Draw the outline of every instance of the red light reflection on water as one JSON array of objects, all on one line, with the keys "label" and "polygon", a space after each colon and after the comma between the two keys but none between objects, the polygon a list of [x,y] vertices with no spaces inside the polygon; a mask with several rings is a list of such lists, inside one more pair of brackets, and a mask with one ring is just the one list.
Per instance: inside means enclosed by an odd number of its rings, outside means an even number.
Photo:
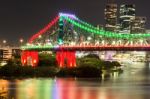
[{"label": "red light reflection on water", "polygon": [[[4,80],[0,80],[0,92],[5,91],[7,91],[7,93],[5,93],[5,97],[9,97],[10,99],[14,98],[15,99],[132,99],[143,99],[143,95],[141,94],[136,94],[136,93],[141,93],[140,89],[137,90],[136,88],[134,89],[129,89],[131,88],[127,86],[125,87],[114,87],[116,86],[110,87],[112,86],[107,87],[98,85],[92,85],[93,83],[78,81],[74,79],[25,79],[27,80],[10,81]],[[134,93],[131,91],[136,91],[135,93]],[[3,95],[1,94],[0,94],[1,97]]]}]

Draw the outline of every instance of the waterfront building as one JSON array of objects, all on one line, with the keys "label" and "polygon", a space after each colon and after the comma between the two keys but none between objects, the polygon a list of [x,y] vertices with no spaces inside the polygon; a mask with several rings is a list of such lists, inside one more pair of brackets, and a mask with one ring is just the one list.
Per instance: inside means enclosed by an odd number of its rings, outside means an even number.
[{"label": "waterfront building", "polygon": [[131,23],[135,18],[135,5],[133,4],[124,4],[120,6],[120,13],[119,11],[120,15],[119,19],[120,27],[120,32],[123,33],[131,33]]},{"label": "waterfront building", "polygon": [[146,33],[145,25],[146,21],[146,17],[137,17],[137,15],[133,21],[132,19],[131,26],[131,33]]},{"label": "waterfront building", "polygon": [[108,3],[107,5],[106,3],[105,12],[104,10],[105,20],[105,30],[108,31],[114,31],[112,32],[116,31],[117,17],[117,4],[113,3]]},{"label": "waterfront building", "polygon": [[7,61],[17,56],[20,56],[21,55],[21,51],[20,48],[15,48],[11,47],[13,48],[9,47],[5,47],[7,48],[1,48],[0,51],[0,66],[7,64]]}]

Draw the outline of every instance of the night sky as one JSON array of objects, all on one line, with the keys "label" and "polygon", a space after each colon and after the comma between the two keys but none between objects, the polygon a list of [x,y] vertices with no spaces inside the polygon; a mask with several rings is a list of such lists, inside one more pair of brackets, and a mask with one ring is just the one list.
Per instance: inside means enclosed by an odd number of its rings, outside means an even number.
[{"label": "night sky", "polygon": [[[1,43],[3,39],[5,39],[9,42],[18,42],[20,37],[21,38],[27,39],[42,28],[50,21],[60,12],[64,12],[76,14],[79,18],[84,20],[94,25],[99,24],[104,24],[104,10],[107,0],[1,0],[0,3],[0,41]],[[146,16],[147,18],[147,22],[146,27],[150,29],[150,1],[148,0],[118,0],[116,4],[135,4],[136,6],[136,15],[139,16]]]}]

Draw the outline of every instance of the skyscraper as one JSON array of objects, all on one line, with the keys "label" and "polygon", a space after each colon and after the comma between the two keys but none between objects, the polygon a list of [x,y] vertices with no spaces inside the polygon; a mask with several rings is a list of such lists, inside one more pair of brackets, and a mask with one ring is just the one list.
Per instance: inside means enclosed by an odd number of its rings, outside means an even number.
[{"label": "skyscraper", "polygon": [[145,25],[146,21],[146,17],[137,17],[136,15],[135,19],[131,22],[131,33],[145,33],[146,32]]},{"label": "skyscraper", "polygon": [[105,20],[105,30],[108,31],[116,31],[117,17],[117,4],[109,2],[110,3],[106,4],[105,11],[104,10]]},{"label": "skyscraper", "polygon": [[124,33],[131,33],[131,23],[135,18],[135,5],[133,4],[124,4],[126,5],[121,5],[120,8],[120,16],[119,20],[121,32]]}]

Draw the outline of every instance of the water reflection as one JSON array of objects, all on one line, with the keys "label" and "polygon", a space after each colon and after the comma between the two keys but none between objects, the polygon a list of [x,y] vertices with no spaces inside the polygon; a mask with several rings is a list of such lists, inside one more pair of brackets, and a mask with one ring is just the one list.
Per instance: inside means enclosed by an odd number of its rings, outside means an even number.
[{"label": "water reflection", "polygon": [[[49,79],[51,78],[45,79],[32,79],[12,80],[0,80],[0,99],[149,99],[150,97],[149,93],[150,89],[150,84],[149,71],[149,65],[145,65],[147,66],[145,68],[141,68],[136,70],[137,72],[127,74],[127,72],[118,78],[114,78],[106,81],[103,81],[99,79],[76,79],[72,78],[64,79]],[[126,69],[129,73],[136,69]]]},{"label": "water reflection", "polygon": [[8,91],[8,81],[4,80],[0,80],[0,99],[2,98],[3,99],[6,95],[7,97]]}]

